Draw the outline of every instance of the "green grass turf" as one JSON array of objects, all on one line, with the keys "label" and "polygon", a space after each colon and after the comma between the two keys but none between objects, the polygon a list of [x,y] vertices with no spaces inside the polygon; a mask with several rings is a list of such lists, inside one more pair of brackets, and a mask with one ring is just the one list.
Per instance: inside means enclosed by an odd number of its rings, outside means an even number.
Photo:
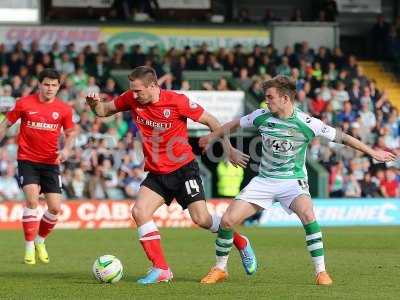
[{"label": "green grass turf", "polygon": [[[334,280],[334,285],[330,287],[321,287],[314,285],[313,270],[308,253],[305,248],[304,235],[302,228],[243,228],[243,232],[251,239],[259,260],[260,269],[255,276],[248,276],[244,274],[237,251],[233,251],[229,265],[230,277],[228,281],[219,285],[205,286],[198,284],[201,277],[206,274],[214,262],[214,237],[208,232],[198,229],[161,229],[163,243],[167,258],[175,276],[174,282],[142,287],[134,282],[145,273],[149,265],[136,238],[136,231],[125,229],[101,230],[56,230],[47,243],[51,261],[49,265],[38,264],[31,266],[22,264],[23,250],[22,231],[0,231],[0,299],[308,299],[400,299],[400,227],[375,227],[361,228],[352,228],[324,228],[324,239],[328,268]],[[95,258],[104,254],[112,254],[120,258],[125,268],[125,276],[119,283],[111,285],[97,283],[92,277],[91,270]]]}]

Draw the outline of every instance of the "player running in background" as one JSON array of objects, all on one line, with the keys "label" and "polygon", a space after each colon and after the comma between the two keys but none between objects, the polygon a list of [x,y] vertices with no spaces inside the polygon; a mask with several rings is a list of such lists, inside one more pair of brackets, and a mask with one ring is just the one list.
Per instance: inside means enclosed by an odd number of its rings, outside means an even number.
[{"label": "player running in background", "polygon": [[[188,141],[187,117],[191,119],[206,125],[213,131],[220,127],[219,122],[199,105],[191,101],[184,95],[162,89],[158,86],[156,72],[150,67],[141,66],[134,69],[129,76],[130,84],[130,89],[111,102],[102,102],[97,94],[88,95],[87,102],[97,116],[104,117],[109,116],[121,111],[131,111],[132,118],[135,122],[141,134],[145,159],[145,170],[150,171],[141,185],[138,196],[132,211],[132,215],[137,225],[140,242],[148,258],[153,265],[149,273],[137,282],[141,284],[150,284],[172,279],[172,273],[164,256],[160,240],[160,234],[156,225],[152,219],[154,212],[164,204],[169,205],[174,197],[184,210],[188,208],[192,220],[198,225],[214,233],[218,231],[221,217],[215,215],[211,216],[207,209],[203,187],[199,172],[199,167]],[[249,274],[253,274],[256,270],[257,265],[255,256],[247,238],[237,233],[233,233],[232,241],[240,252],[245,270]],[[229,142],[225,142],[229,145],[229,156],[233,164],[243,166],[247,164],[249,157],[231,146]]]},{"label": "player running in background", "polygon": [[[59,164],[67,159],[74,142],[76,133],[72,119],[72,108],[60,100],[56,96],[60,86],[60,74],[52,69],[45,69],[39,75],[39,93],[23,97],[16,101],[15,107],[7,113],[0,125],[0,137],[4,136],[5,131],[19,119],[21,119],[20,131],[18,137],[18,177],[26,198],[26,206],[23,210],[22,222],[25,239],[25,255],[24,260],[26,264],[36,264],[35,247],[39,259],[44,263],[48,263],[49,259],[44,241],[57,223],[57,217],[60,212],[61,200],[61,180],[59,168]],[[38,207],[39,203],[39,197],[40,193],[44,193],[48,208],[40,220]],[[59,151],[58,145],[63,130],[65,137],[63,149]]]},{"label": "player running in background", "polygon": [[216,250],[217,260],[216,264],[204,278],[203,281],[210,284],[218,282],[225,276],[228,257],[232,244],[226,242],[232,240],[232,228],[260,210],[269,209],[274,202],[279,202],[287,213],[295,212],[304,226],[307,249],[315,266],[316,283],[320,285],[332,285],[332,280],[326,271],[324,257],[324,250],[321,230],[315,216],[307,181],[307,173],[305,165],[307,146],[314,137],[322,136],[337,143],[342,143],[367,154],[379,161],[385,162],[395,160],[396,156],[392,153],[380,150],[374,150],[360,141],[348,135],[325,124],[318,119],[311,117],[295,108],[294,104],[296,92],[295,83],[285,76],[278,76],[263,83],[266,102],[269,110],[259,109],[241,118],[227,123],[219,129],[200,139],[199,143],[202,148],[207,149],[212,141],[219,137],[226,136],[240,128],[246,128],[253,127],[257,128],[262,138],[262,156],[258,175],[244,188],[230,205],[222,218],[216,241]]}]

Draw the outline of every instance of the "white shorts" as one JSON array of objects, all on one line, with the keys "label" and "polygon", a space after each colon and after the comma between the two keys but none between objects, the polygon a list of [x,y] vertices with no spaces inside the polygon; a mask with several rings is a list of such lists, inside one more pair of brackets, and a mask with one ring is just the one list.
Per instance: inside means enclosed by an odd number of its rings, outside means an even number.
[{"label": "white shorts", "polygon": [[310,196],[308,185],[305,180],[293,179],[280,179],[268,178],[256,176],[250,182],[235,198],[237,200],[241,200],[258,205],[264,209],[270,208],[275,202],[279,202],[284,210],[289,214],[293,212],[290,208],[291,203],[300,195],[306,195]]}]

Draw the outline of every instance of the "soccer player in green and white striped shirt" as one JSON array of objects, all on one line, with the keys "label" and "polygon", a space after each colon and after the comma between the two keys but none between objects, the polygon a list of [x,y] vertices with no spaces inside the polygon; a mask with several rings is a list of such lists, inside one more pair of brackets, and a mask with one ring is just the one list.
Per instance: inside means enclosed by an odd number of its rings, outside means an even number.
[{"label": "soccer player in green and white striped shirt", "polygon": [[[215,283],[223,281],[228,277],[227,264],[229,252],[232,246],[232,228],[260,210],[270,208],[274,202],[280,202],[284,210],[290,214],[294,212],[304,225],[306,244],[315,268],[316,283],[320,285],[332,285],[332,280],[326,271],[324,257],[324,249],[321,230],[316,219],[307,183],[307,173],[305,165],[307,147],[313,138],[321,136],[335,142],[344,144],[367,154],[379,161],[385,162],[397,159],[394,154],[381,150],[374,150],[360,141],[336,129],[325,124],[320,120],[312,117],[295,108],[294,102],[296,93],[295,83],[285,76],[280,75],[263,83],[266,102],[269,110],[259,109],[248,115],[227,123],[219,129],[200,139],[199,143],[201,147],[207,149],[210,143],[217,138],[233,132],[239,128],[256,127],[262,138],[262,156],[258,175],[242,190],[223,215],[216,243],[216,255],[217,263],[203,279],[202,283]],[[255,255],[250,253],[250,257]]]}]

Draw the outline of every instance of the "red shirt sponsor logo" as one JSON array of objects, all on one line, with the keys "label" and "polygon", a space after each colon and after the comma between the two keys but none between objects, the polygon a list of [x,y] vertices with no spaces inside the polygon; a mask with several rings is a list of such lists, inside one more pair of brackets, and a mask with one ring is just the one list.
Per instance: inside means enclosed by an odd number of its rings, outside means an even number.
[{"label": "red shirt sponsor logo", "polygon": [[15,106],[11,111],[7,113],[7,118],[9,122],[14,123],[19,119],[21,119],[20,131],[18,137],[18,160],[25,160],[47,164],[56,164],[59,138],[61,134],[61,129],[71,129],[74,125],[72,119],[72,109],[60,100],[56,99],[50,103],[40,101],[39,96],[35,94],[18,99]]},{"label": "red shirt sponsor logo", "polygon": [[132,91],[128,91],[113,100],[118,111],[131,111],[132,117],[140,131],[143,141],[143,147],[145,158],[145,169],[153,173],[164,174],[170,173],[178,169],[182,166],[195,159],[192,149],[188,141],[187,117],[197,122],[204,110],[200,105],[190,101],[186,96],[172,91],[161,90],[159,101],[146,105],[142,105],[137,102]]}]

